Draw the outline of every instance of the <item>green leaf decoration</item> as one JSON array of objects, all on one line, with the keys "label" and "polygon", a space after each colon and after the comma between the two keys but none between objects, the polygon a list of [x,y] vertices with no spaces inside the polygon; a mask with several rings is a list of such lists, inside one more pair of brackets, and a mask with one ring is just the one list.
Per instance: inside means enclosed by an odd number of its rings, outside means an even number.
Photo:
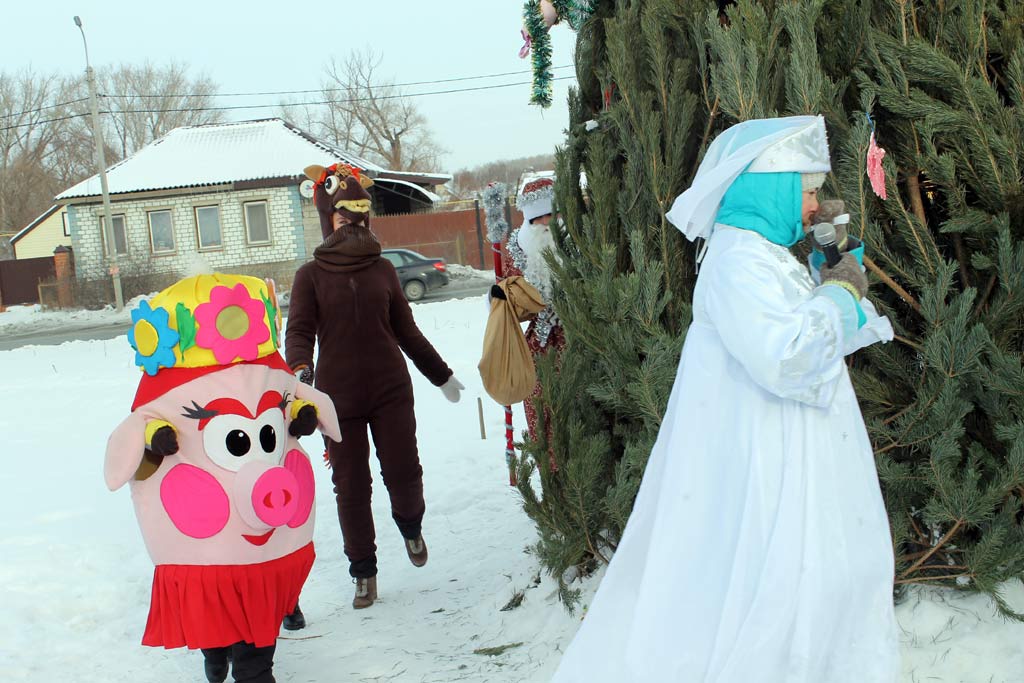
[{"label": "green leaf decoration", "polygon": [[179,348],[182,355],[190,348],[195,346],[196,328],[196,322],[192,313],[184,304],[179,302],[176,306],[175,311],[177,324],[177,328],[179,335]]},{"label": "green leaf decoration", "polygon": [[275,348],[279,346],[278,341],[277,326],[276,322],[277,310],[275,305],[261,292],[260,294],[267,312],[268,322],[272,340]]}]

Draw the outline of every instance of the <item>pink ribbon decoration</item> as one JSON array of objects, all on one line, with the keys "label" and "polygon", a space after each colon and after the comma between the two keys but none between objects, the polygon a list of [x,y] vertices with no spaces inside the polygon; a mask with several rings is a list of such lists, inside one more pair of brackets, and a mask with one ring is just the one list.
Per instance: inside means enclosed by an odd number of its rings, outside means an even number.
[{"label": "pink ribbon decoration", "polygon": [[519,57],[524,60],[529,55],[532,48],[532,38],[525,28],[521,28],[521,33],[524,43],[519,52]]},{"label": "pink ribbon decoration", "polygon": [[867,174],[869,178],[872,189],[879,198],[887,200],[887,194],[884,169],[883,170],[882,161],[886,154],[885,150],[877,145],[874,132],[872,132],[870,138],[869,146],[867,154]]}]

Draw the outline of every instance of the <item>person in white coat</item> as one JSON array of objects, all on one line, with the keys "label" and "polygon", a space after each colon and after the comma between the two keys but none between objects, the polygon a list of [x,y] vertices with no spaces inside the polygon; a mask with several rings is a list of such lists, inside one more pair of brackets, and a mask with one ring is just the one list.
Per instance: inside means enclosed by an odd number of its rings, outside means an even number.
[{"label": "person in white coat", "polygon": [[556,682],[817,683],[894,683],[899,673],[898,641],[892,598],[894,564],[890,532],[870,443],[846,367],[845,356],[869,344],[892,340],[892,327],[864,297],[868,285],[856,254],[846,252],[834,268],[808,269],[788,251],[808,230],[817,206],[816,193],[830,167],[824,121],[819,116],[746,121],[727,130],[711,145],[692,186],[678,198],[667,218],[690,238],[707,240],[693,299],[693,313],[668,406],[626,529],[581,626],[553,677]]}]

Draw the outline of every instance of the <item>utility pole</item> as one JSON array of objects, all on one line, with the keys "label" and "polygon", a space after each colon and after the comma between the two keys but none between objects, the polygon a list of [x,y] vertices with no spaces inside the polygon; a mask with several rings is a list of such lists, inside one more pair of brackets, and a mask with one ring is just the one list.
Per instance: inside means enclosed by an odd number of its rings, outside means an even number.
[{"label": "utility pole", "polygon": [[[118,312],[123,311],[123,297],[119,271],[117,252],[113,223],[113,216],[110,203],[106,170],[105,154],[99,117],[99,113],[94,72],[89,62],[88,50],[86,38],[80,17],[75,15],[74,22],[81,32],[85,49],[86,65],[86,76],[89,90],[89,94],[94,142],[96,147],[96,159],[101,185],[103,212],[102,220],[104,227],[105,238],[108,254],[109,270],[112,280],[115,298],[115,307]],[[124,237],[127,241],[127,232]]]}]

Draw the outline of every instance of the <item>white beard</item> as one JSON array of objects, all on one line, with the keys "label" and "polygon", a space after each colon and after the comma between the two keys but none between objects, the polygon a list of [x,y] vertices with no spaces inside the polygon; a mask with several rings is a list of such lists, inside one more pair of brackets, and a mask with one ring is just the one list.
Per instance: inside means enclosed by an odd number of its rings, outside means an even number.
[{"label": "white beard", "polygon": [[546,301],[550,301],[551,287],[551,273],[544,256],[545,251],[549,250],[555,255],[556,259],[558,254],[554,240],[548,226],[537,224],[524,223],[518,232],[518,246],[526,257],[526,267],[522,269],[524,277],[540,291]]}]

